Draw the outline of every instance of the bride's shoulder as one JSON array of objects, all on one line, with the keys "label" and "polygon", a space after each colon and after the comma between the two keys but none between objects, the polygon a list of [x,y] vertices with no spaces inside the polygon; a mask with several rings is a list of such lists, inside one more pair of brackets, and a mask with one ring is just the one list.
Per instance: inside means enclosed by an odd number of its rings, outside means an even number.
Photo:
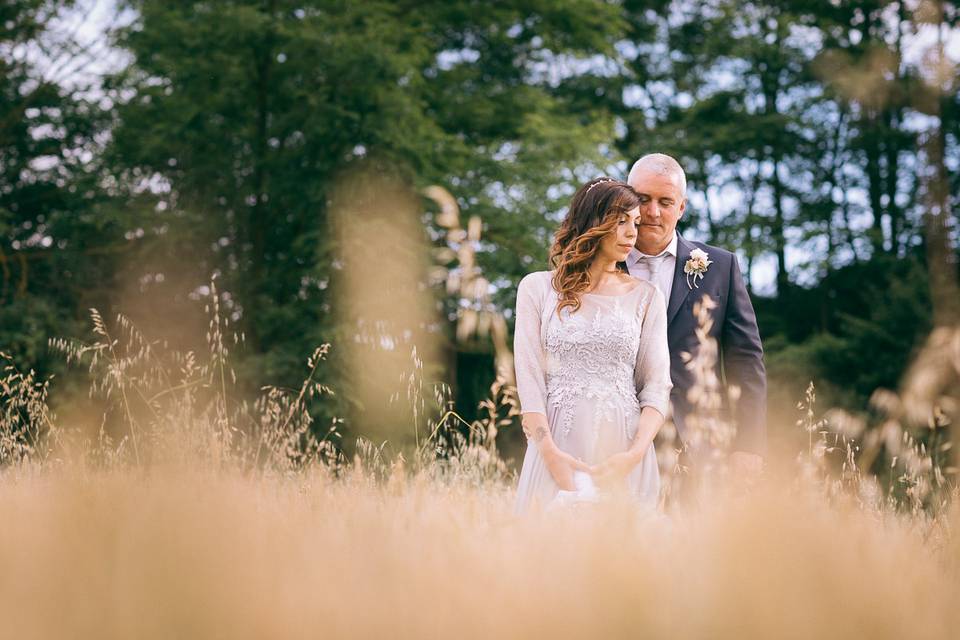
[{"label": "bride's shoulder", "polygon": [[545,287],[549,287],[552,280],[553,272],[551,271],[537,271],[528,274],[522,278],[518,286],[524,288],[544,289]]},{"label": "bride's shoulder", "polygon": [[553,271],[538,271],[525,275],[519,283],[517,290],[518,299],[522,297],[528,299],[532,299],[537,300],[540,305],[545,306],[556,294],[553,289],[552,284]]}]

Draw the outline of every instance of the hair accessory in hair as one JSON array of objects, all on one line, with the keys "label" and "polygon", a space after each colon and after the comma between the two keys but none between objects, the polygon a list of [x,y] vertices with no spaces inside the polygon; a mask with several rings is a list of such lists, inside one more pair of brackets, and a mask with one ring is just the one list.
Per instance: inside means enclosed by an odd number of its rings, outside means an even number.
[{"label": "hair accessory in hair", "polygon": [[604,178],[599,179],[588,187],[585,193],[586,194],[596,186],[602,183],[609,182],[616,182],[613,178],[604,177]]}]

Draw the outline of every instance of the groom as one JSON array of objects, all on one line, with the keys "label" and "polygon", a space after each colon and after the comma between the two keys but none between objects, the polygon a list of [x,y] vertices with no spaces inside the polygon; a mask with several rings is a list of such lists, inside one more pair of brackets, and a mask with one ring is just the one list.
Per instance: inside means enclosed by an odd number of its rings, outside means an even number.
[{"label": "groom", "polygon": [[[735,471],[745,475],[760,472],[766,441],[766,380],[762,349],[755,314],[742,277],[735,254],[720,248],[686,240],[676,232],[676,226],[686,208],[686,177],[677,160],[663,154],[651,154],[638,159],[631,170],[627,181],[640,197],[641,224],[635,245],[625,263],[631,276],[650,281],[659,288],[667,301],[668,336],[673,386],[671,398],[674,419],[681,441],[688,435],[686,419],[693,409],[686,395],[694,382],[692,373],[685,366],[680,353],[696,354],[699,344],[695,331],[697,324],[693,311],[696,302],[708,294],[718,306],[712,311],[713,321],[711,336],[716,339],[719,347],[717,374],[725,387],[736,386],[741,390],[733,418],[737,429],[730,460]],[[683,272],[695,249],[705,251],[710,262],[700,279]]]}]

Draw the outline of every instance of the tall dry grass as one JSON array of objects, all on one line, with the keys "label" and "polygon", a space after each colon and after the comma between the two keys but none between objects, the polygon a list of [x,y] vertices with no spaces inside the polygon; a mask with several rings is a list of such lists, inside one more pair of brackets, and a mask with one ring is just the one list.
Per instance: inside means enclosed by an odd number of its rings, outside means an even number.
[{"label": "tall dry grass", "polygon": [[727,501],[670,523],[638,520],[616,507],[591,513],[559,513],[523,520],[510,517],[508,492],[500,485],[445,484],[419,476],[382,484],[359,472],[337,481],[318,468],[296,479],[257,479],[227,471],[69,472],[6,478],[0,491],[0,567],[0,607],[6,637],[28,638],[501,637],[851,638],[954,638],[960,616],[956,606],[958,545],[954,539],[928,540],[908,520],[828,507],[820,500],[769,486],[744,502]]},{"label": "tall dry grass", "polygon": [[[53,341],[68,358],[87,367],[105,412],[93,438],[57,419],[46,403],[47,385],[7,362],[0,401],[0,632],[15,638],[324,637],[545,637],[810,638],[952,638],[960,627],[959,516],[947,437],[960,358],[954,334],[935,334],[901,394],[880,393],[868,417],[818,410],[813,387],[798,408],[798,447],[788,456],[770,460],[767,478],[749,489],[722,481],[729,474],[718,455],[693,510],[671,502],[665,518],[641,514],[622,502],[516,519],[511,510],[514,476],[496,450],[497,429],[509,428],[517,409],[510,390],[495,382],[479,420],[468,424],[455,412],[446,387],[429,385],[417,360],[405,382],[421,442],[405,450],[363,440],[350,461],[337,448],[336,425],[313,425],[310,407],[333,391],[313,382],[328,347],[311,354],[299,389],[265,388],[259,398],[243,403],[234,396],[229,350],[236,340],[221,316],[213,292],[208,354],[169,352],[121,318],[111,323],[94,313],[92,342]],[[725,443],[728,430],[717,413],[702,421],[703,437]],[[668,441],[660,443],[668,487],[681,478]],[[714,408],[716,387],[709,379],[693,392]]]}]

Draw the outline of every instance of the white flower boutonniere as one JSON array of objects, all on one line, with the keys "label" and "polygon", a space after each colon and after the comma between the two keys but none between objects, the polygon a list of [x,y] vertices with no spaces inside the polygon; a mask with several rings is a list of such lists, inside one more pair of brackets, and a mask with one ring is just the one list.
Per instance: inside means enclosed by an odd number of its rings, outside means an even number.
[{"label": "white flower boutonniere", "polygon": [[692,251],[689,259],[685,262],[684,271],[689,289],[698,288],[697,279],[702,279],[708,268],[712,263],[707,253],[701,249],[697,248]]}]

